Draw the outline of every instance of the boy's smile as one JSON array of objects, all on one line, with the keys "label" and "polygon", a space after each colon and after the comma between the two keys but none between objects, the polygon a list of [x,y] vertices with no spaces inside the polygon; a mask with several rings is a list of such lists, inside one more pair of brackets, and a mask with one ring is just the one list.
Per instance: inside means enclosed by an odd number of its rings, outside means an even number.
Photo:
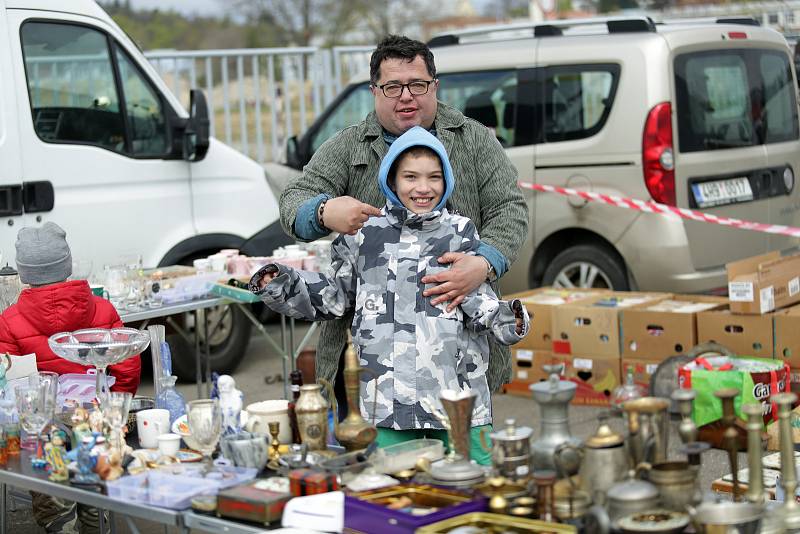
[{"label": "boy's smile", "polygon": [[445,184],[441,164],[439,158],[426,155],[419,155],[405,154],[399,162],[395,181],[396,193],[399,199],[407,209],[417,214],[422,214],[430,212],[437,206],[444,192]]}]

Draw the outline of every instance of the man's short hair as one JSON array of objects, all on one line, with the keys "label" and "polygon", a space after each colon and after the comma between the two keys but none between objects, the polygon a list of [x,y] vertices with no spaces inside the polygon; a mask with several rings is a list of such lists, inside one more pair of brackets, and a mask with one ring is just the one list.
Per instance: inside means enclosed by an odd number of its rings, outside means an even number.
[{"label": "man's short hair", "polygon": [[413,40],[404,36],[392,35],[388,35],[378,44],[376,50],[372,53],[370,61],[370,80],[373,85],[377,83],[380,77],[380,66],[383,61],[387,59],[403,59],[409,62],[413,61],[417,56],[421,56],[425,63],[428,73],[432,78],[436,78],[436,70],[433,54],[427,45],[420,41]]},{"label": "man's short hair", "polygon": [[436,151],[429,147],[424,145],[414,145],[401,152],[393,161],[387,176],[387,181],[391,188],[395,189],[397,171],[400,163],[407,157],[417,158],[422,157],[428,157],[437,160],[439,163],[440,167],[444,168],[440,157]]}]

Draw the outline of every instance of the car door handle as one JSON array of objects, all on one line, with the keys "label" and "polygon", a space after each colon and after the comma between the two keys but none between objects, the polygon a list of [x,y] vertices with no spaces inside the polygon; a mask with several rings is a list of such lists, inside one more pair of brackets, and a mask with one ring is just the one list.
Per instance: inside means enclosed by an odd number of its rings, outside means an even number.
[{"label": "car door handle", "polygon": [[6,185],[4,186],[0,186],[0,217],[5,217],[9,216],[22,215],[23,211],[23,189],[22,185]]},{"label": "car door handle", "polygon": [[25,213],[34,213],[51,211],[54,206],[54,189],[51,181],[35,181],[33,182],[27,182],[23,183],[23,202]]}]

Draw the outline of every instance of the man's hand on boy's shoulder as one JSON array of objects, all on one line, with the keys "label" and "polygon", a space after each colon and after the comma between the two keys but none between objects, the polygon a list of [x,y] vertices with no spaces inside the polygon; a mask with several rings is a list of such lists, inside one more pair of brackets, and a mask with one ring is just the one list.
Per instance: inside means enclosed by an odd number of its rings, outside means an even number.
[{"label": "man's hand on boy's shoulder", "polygon": [[464,298],[476,289],[487,279],[487,263],[484,257],[456,252],[448,252],[441,256],[438,261],[445,264],[451,264],[450,269],[439,273],[423,277],[421,281],[425,284],[439,284],[424,291],[423,296],[437,296],[430,302],[433,306],[449,301],[446,311],[450,312],[463,302]]},{"label": "man's hand on boy's shoulder", "polygon": [[354,235],[371,216],[378,216],[382,214],[380,209],[349,196],[342,196],[340,197],[332,198],[326,201],[319,221],[321,225],[330,230],[344,234]]}]

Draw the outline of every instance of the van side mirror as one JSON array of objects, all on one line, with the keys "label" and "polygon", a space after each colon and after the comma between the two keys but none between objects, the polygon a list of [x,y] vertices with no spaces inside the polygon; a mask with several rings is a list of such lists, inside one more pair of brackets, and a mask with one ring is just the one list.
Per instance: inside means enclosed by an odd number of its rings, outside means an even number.
[{"label": "van side mirror", "polygon": [[203,92],[197,88],[190,91],[190,116],[187,122],[184,133],[183,146],[183,159],[190,161],[199,161],[204,158],[209,148],[209,114],[207,102]]}]

